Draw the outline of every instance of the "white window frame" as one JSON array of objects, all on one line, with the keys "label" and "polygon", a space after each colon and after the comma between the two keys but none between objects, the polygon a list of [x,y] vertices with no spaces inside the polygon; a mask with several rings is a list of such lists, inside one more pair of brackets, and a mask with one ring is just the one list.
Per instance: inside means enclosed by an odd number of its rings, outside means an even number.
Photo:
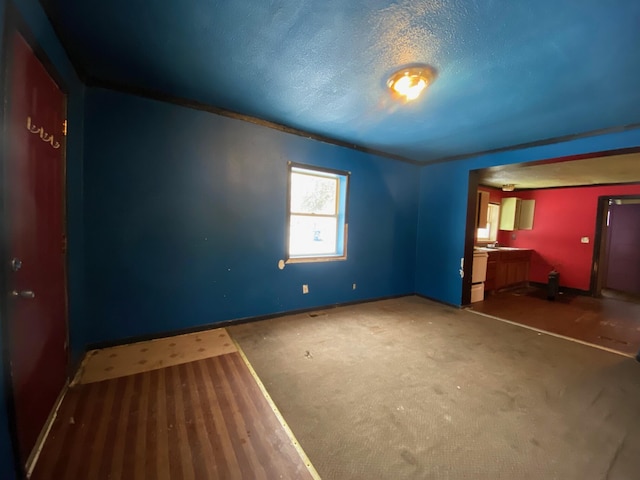
[{"label": "white window frame", "polygon": [[[349,183],[350,172],[306,165],[289,162],[287,176],[288,180],[286,238],[286,263],[303,263],[347,260],[348,226],[347,215]],[[290,255],[291,223],[292,216],[335,218],[337,226],[336,239],[336,247],[333,253],[325,254],[308,254]],[[336,183],[336,203],[335,214],[330,215],[326,214],[299,212],[292,211],[291,202],[292,173],[335,179]]]}]

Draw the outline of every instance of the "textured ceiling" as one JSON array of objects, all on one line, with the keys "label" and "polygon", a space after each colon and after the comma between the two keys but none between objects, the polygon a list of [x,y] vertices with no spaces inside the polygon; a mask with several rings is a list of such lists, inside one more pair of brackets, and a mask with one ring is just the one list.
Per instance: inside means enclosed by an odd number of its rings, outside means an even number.
[{"label": "textured ceiling", "polygon": [[[236,112],[333,139],[421,162],[433,161],[640,123],[640,54],[640,3],[636,0],[349,0],[113,0],[98,2],[82,0],[41,0],[79,72],[94,81],[134,89],[144,89]],[[392,100],[385,88],[386,79],[396,68],[417,62],[430,64],[440,72],[437,80],[422,98],[413,104],[401,105]]]},{"label": "textured ceiling", "polygon": [[556,187],[596,185],[626,183],[640,183],[640,153],[627,154],[603,157],[598,157],[554,163],[537,163],[510,165],[489,168],[482,171],[479,184],[499,188],[507,184],[513,184],[516,190]]}]

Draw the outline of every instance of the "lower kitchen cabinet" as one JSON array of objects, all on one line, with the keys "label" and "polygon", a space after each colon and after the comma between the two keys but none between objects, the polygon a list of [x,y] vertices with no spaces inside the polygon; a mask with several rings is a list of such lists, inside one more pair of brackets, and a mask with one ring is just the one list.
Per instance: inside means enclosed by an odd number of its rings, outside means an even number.
[{"label": "lower kitchen cabinet", "polygon": [[498,250],[489,252],[487,267],[487,274],[485,284],[485,291],[490,291],[503,289],[527,283],[529,279],[529,270],[532,250]]},{"label": "lower kitchen cabinet", "polygon": [[497,265],[499,258],[499,251],[489,251],[488,254],[486,275],[485,284],[485,291],[491,291],[496,290]]}]

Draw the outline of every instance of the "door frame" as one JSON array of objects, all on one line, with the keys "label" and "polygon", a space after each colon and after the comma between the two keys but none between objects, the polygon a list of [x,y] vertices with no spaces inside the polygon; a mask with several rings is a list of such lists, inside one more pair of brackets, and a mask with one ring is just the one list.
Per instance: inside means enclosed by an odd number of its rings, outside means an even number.
[{"label": "door frame", "polygon": [[[475,216],[477,197],[477,188],[482,185],[481,180],[483,172],[504,166],[513,167],[552,164],[598,157],[605,157],[640,152],[640,147],[625,148],[590,152],[590,153],[556,157],[530,161],[499,164],[469,170],[466,222],[464,241],[464,267],[465,275],[462,280],[461,307],[467,307],[471,305],[471,268],[473,261],[473,249],[475,241]],[[600,249],[600,225],[603,220],[600,216],[600,203],[598,203],[598,212],[594,242],[594,258],[592,262],[592,274],[589,294],[594,296],[594,281],[593,272],[596,259],[595,254]],[[593,187],[597,186],[638,184],[637,180],[618,184],[606,184],[584,185]],[[614,198],[624,198],[626,195],[606,196],[605,199]],[[563,187],[549,187],[553,188],[565,188]]]},{"label": "door frame", "polygon": [[[5,186],[5,168],[8,151],[8,131],[7,120],[8,114],[10,66],[11,52],[11,38],[14,32],[19,33],[31,48],[34,54],[57,85],[64,97],[64,117],[68,119],[68,102],[69,90],[67,85],[44,50],[38,43],[27,23],[11,0],[6,0],[5,5],[4,20],[1,51],[2,69],[0,73],[0,88],[2,92],[2,104],[0,108],[0,133],[3,141],[0,150],[0,185]],[[7,302],[3,301],[0,304],[0,325],[2,336],[0,347],[2,360],[4,397],[13,457],[14,469],[19,479],[28,478],[19,452],[17,423],[10,361],[9,328]],[[62,220],[65,239],[64,277],[65,319],[67,352],[69,352],[69,338],[68,251],[66,246],[68,237],[67,210],[67,138],[62,143],[63,170],[62,187],[64,194],[64,207],[62,213]],[[8,235],[7,226],[2,219],[6,219],[6,189],[2,188],[0,200],[0,294],[6,295],[8,291]],[[71,374],[69,370],[71,365],[69,353],[67,353],[67,375]]]},{"label": "door frame", "polygon": [[640,199],[639,195],[628,194],[630,195],[611,195],[601,196],[598,198],[593,255],[591,273],[590,288],[589,292],[591,296],[600,297],[606,271],[608,266],[607,261],[607,237],[606,233],[607,229],[607,214],[611,200],[620,199]]}]

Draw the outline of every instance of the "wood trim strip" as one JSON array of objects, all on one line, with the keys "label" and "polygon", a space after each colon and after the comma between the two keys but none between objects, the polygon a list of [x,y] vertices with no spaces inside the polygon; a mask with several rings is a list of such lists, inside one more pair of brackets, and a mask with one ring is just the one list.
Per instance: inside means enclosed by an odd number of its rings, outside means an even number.
[{"label": "wood trim strip", "polygon": [[538,333],[547,335],[566,340],[572,342],[591,347],[628,358],[634,358],[634,355],[615,350],[599,345],[563,335],[552,332],[516,322],[471,309],[467,309],[468,312],[502,322],[534,331]]},{"label": "wood trim strip", "polygon": [[89,87],[104,89],[180,106],[186,108],[203,111],[213,114],[257,125],[286,133],[345,148],[388,159],[419,166],[423,163],[401,155],[391,153],[361,145],[347,142],[312,132],[306,131],[253,116],[218,107],[205,103],[172,95],[156,90],[93,78],[87,78],[84,83]]},{"label": "wood trim strip", "polygon": [[54,421],[57,416],[63,400],[69,387],[68,380],[64,387],[60,393],[38,438],[27,460],[25,468],[27,478],[29,478],[39,459],[40,454],[51,430]]},{"label": "wood trim strip", "polygon": [[237,349],[238,353],[251,374],[262,393],[265,399],[268,403],[298,453],[302,459],[309,472],[314,480],[321,480],[321,478],[307,455],[300,444],[284,418],[280,412],[260,379],[246,356],[239,343],[232,337],[231,337]]}]

